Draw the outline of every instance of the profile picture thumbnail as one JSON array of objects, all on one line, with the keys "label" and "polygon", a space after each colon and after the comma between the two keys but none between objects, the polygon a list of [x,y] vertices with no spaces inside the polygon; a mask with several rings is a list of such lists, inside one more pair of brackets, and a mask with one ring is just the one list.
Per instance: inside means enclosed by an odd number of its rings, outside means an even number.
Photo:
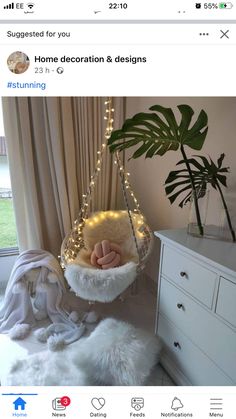
[{"label": "profile picture thumbnail", "polygon": [[10,71],[15,74],[21,74],[25,72],[29,68],[30,62],[29,58],[24,52],[18,51],[16,51],[9,55],[9,56],[7,60],[7,64]]}]

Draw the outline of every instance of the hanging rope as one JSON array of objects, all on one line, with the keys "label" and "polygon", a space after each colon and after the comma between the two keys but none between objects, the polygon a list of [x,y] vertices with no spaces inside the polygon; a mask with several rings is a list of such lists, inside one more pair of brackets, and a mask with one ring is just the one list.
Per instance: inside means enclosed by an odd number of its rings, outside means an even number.
[{"label": "hanging rope", "polygon": [[135,244],[136,249],[138,257],[138,267],[141,267],[141,257],[138,244],[137,238],[135,232],[134,226],[132,218],[132,213],[130,209],[127,194],[125,184],[125,177],[122,164],[121,163],[120,157],[118,152],[116,152],[116,159],[119,171],[119,175],[121,180],[122,190],[123,195],[127,211],[128,212],[129,220],[131,227],[133,237]]}]

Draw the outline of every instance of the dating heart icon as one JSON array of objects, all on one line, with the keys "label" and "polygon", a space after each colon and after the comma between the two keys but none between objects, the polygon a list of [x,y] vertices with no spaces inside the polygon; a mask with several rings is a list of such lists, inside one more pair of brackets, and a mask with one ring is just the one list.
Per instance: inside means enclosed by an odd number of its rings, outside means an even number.
[{"label": "dating heart icon", "polygon": [[98,410],[102,409],[105,404],[105,399],[103,398],[93,398],[91,401],[92,406],[97,410]]}]

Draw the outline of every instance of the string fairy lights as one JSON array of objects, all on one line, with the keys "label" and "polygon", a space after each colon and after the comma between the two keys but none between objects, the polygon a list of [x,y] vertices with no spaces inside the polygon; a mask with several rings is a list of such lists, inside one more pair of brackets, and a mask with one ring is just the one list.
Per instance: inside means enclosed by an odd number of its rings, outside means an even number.
[{"label": "string fairy lights", "polygon": [[83,234],[83,230],[86,220],[88,217],[89,208],[93,192],[96,185],[97,179],[100,172],[106,147],[107,140],[110,138],[113,128],[113,124],[114,120],[113,116],[114,112],[114,109],[112,105],[112,98],[108,98],[105,102],[105,114],[104,119],[107,121],[105,131],[104,137],[104,141],[101,146],[101,149],[97,153],[97,159],[94,172],[91,176],[87,191],[86,193],[82,195],[82,202],[81,207],[78,218],[74,222],[72,232],[63,240],[62,250],[60,258],[60,262],[63,269],[64,269],[66,265],[74,260],[77,254],[84,246]]},{"label": "string fairy lights", "polygon": [[[99,151],[97,151],[97,158],[94,171],[91,175],[87,191],[82,196],[82,203],[78,217],[74,222],[72,230],[65,238],[62,245],[60,260],[61,267],[64,269],[68,263],[73,262],[80,250],[84,248],[83,230],[87,222],[91,229],[101,222],[106,218],[113,218],[118,219],[123,212],[128,213],[139,260],[139,266],[141,266],[150,249],[150,244],[152,240],[152,234],[150,229],[146,223],[143,215],[142,215],[138,201],[133,190],[129,179],[130,173],[126,172],[121,160],[119,153],[117,151],[114,161],[119,171],[124,197],[126,201],[127,211],[103,211],[96,213],[91,217],[89,217],[89,213],[93,192],[97,182],[98,176],[101,171],[103,161],[107,146],[107,142],[110,137],[113,130],[114,116],[113,118],[114,110],[112,103],[112,98],[108,98],[105,102],[105,114],[104,118],[106,122],[106,126],[104,136],[104,140]],[[130,210],[127,198],[126,192],[130,195],[134,207],[133,211]]]}]

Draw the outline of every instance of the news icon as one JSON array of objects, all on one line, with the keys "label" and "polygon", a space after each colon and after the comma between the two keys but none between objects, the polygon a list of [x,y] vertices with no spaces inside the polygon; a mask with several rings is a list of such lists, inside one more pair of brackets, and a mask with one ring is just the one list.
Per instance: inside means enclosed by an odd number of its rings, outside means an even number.
[{"label": "news icon", "polygon": [[55,398],[52,402],[52,406],[53,410],[59,411],[60,410],[64,410],[66,409],[66,405],[65,407],[61,402],[61,397],[59,397]]}]

